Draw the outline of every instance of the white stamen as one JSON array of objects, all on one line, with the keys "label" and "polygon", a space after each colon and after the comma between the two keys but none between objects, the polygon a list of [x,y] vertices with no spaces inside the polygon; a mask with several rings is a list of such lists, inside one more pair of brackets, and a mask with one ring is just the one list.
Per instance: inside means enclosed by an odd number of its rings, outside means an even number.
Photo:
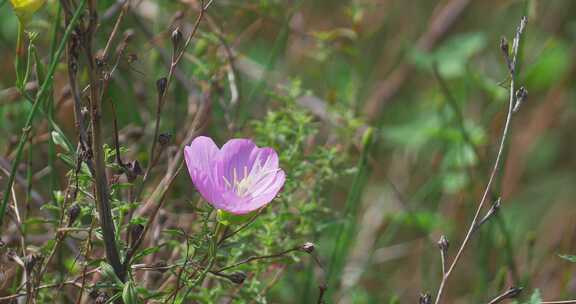
[{"label": "white stamen", "polygon": [[254,164],[250,171],[249,171],[247,166],[242,167],[243,175],[239,180],[238,172],[237,168],[233,168],[232,173],[232,184],[224,175],[223,178],[227,189],[235,192],[238,196],[243,197],[247,196],[254,187],[256,185],[269,175],[277,172],[280,170],[279,168],[264,170],[267,166],[271,158],[267,158],[263,165],[259,159],[257,159]]}]

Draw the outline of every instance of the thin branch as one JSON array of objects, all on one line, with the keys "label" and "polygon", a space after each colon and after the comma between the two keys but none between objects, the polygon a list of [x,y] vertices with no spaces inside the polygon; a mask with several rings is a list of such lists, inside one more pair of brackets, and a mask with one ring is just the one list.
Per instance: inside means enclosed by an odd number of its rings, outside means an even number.
[{"label": "thin branch", "polygon": [[261,214],[263,209],[259,209],[256,213],[237,229],[229,233],[224,235],[219,241],[217,245],[219,246],[226,240],[230,238],[240,232],[246,228],[255,221],[257,217]]},{"label": "thin branch", "polygon": [[192,39],[198,30],[206,11],[212,3],[210,0],[206,5],[203,0],[202,0],[199,14],[188,37],[182,46],[174,44],[174,48],[168,75],[162,89],[159,93],[157,108],[152,146],[149,155],[149,162],[143,178],[143,183],[146,181],[155,164],[154,158],[155,156],[155,151],[158,140],[159,132],[160,117],[167,94],[168,89],[174,77],[178,63],[179,63]]},{"label": "thin branch", "polygon": [[101,58],[103,61],[107,61],[107,58],[112,42],[117,34],[119,29],[119,27],[127,12],[129,8],[130,2],[130,0],[124,0],[120,13],[116,21],[112,31],[110,35],[104,50],[102,54],[101,53]]},{"label": "thin branch", "polygon": [[516,31],[511,55],[507,54],[505,56],[511,56],[512,60],[512,65],[509,69],[510,76],[509,99],[508,111],[505,124],[502,133],[497,155],[486,186],[471,223],[467,231],[466,235],[459,248],[450,266],[442,278],[436,297],[435,304],[439,304],[448,279],[458,263],[464,250],[468,244],[474,231],[478,223],[480,214],[492,188],[492,185],[500,168],[500,164],[509,131],[516,99],[515,97],[516,93],[515,86],[517,67],[519,46],[521,37],[525,29],[527,18],[523,17]]},{"label": "thin branch", "polygon": [[516,287],[512,287],[506,291],[490,301],[488,304],[496,304],[501,302],[507,299],[511,299],[516,297],[521,293],[523,289],[520,287],[521,288]]},{"label": "thin branch", "polygon": [[296,251],[300,251],[302,249],[301,246],[298,246],[293,248],[285,250],[281,252],[269,255],[261,256],[253,256],[245,259],[234,264],[223,267],[216,271],[214,272],[222,272],[229,269],[237,267],[244,264],[253,262],[254,261],[265,259],[272,259],[282,257],[289,253]]}]

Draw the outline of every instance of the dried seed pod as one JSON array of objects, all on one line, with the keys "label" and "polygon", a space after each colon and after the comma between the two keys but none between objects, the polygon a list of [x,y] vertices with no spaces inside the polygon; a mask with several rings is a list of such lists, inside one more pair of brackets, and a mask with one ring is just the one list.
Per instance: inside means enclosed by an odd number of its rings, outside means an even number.
[{"label": "dried seed pod", "polygon": [[162,77],[156,81],[157,92],[159,96],[165,95],[163,94],[165,93],[167,86],[167,79],[166,77]]},{"label": "dried seed pod", "polygon": [[183,39],[183,35],[180,29],[178,28],[176,28],[172,33],[171,38],[174,50],[177,51],[181,48]]},{"label": "dried seed pod", "polygon": [[172,135],[169,133],[161,133],[158,138],[158,142],[161,146],[165,146],[169,144],[172,138]]},{"label": "dried seed pod", "polygon": [[419,300],[419,304],[430,304],[432,303],[432,299],[431,295],[427,293],[422,293],[424,294],[420,294]]},{"label": "dried seed pod", "polygon": [[445,253],[448,251],[449,246],[449,242],[445,235],[442,235],[438,242],[437,243],[439,248]]},{"label": "dried seed pod", "polygon": [[247,277],[247,276],[244,272],[238,271],[239,272],[235,272],[227,276],[228,279],[233,283],[238,284],[238,285],[243,283]]},{"label": "dried seed pod", "polygon": [[71,227],[81,213],[81,208],[76,202],[69,207],[67,212],[68,214],[68,222],[67,226],[70,227]]}]

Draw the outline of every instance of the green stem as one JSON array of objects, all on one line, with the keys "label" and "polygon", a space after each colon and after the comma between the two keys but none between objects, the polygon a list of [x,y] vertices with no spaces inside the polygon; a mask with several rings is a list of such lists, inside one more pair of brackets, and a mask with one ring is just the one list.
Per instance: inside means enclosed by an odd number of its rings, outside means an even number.
[{"label": "green stem", "polygon": [[24,76],[26,67],[25,66],[25,49],[24,44],[25,34],[24,25],[23,23],[19,18],[18,23],[18,29],[16,47],[15,67],[16,75],[16,86],[21,89],[24,85]]},{"label": "green stem", "polygon": [[82,13],[87,0],[83,0],[78,7],[65,32],[62,40],[56,52],[54,59],[50,64],[49,70],[46,78],[36,96],[35,101],[29,113],[18,144],[16,152],[16,156],[11,168],[9,179],[4,191],[4,195],[0,207],[0,230],[2,225],[9,199],[9,194],[13,185],[18,166],[22,159],[23,149],[31,129],[32,122],[37,113],[42,100],[52,82],[52,78],[54,74],[60,58],[65,48],[66,43]]},{"label": "green stem", "polygon": [[[191,291],[193,287],[199,283],[201,284],[204,280],[206,276],[211,270],[215,264],[218,246],[219,238],[223,231],[224,225],[217,221],[215,229],[210,242],[208,256],[207,255],[208,263],[206,267],[205,267],[199,275],[192,283],[188,288],[182,299],[185,299]],[[177,298],[177,291],[173,298],[175,302]]]},{"label": "green stem", "polygon": [[[56,199],[54,194],[54,190],[57,185],[57,175],[55,166],[56,154],[56,145],[52,136],[50,136],[49,143],[49,150],[48,165],[50,169],[49,181],[50,191],[51,198],[54,204],[56,204]],[[59,1],[57,4],[57,11],[53,28],[50,47],[50,62],[54,62],[54,56],[56,51],[58,32],[60,22],[61,8]],[[48,107],[48,111],[47,115],[50,121],[54,121],[54,99],[50,95]],[[56,128],[50,123],[50,133],[56,131]],[[36,64],[40,66],[40,62],[37,59]]]}]

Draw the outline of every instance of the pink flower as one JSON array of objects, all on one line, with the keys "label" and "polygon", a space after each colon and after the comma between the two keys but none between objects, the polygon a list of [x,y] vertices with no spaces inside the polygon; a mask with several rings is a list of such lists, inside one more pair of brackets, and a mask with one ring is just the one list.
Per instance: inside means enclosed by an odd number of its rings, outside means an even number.
[{"label": "pink flower", "polygon": [[195,186],[205,200],[216,208],[235,214],[245,214],[263,207],[275,198],[285,181],[285,172],[279,167],[278,154],[270,147],[259,148],[250,139],[230,139],[220,150],[210,137],[201,136],[194,139],[190,145],[185,147],[184,154],[189,173]]}]

